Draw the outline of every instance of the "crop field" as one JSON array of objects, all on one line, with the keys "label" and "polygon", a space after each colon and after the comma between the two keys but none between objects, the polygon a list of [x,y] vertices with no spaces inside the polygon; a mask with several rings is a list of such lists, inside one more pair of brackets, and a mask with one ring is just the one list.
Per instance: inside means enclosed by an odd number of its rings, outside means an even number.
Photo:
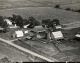
[{"label": "crop field", "polygon": [[80,0],[0,0],[0,9],[10,8],[23,7],[53,7],[57,4],[61,5],[61,8],[65,8],[69,7],[75,9],[79,9],[80,5],[78,4],[80,4]]}]

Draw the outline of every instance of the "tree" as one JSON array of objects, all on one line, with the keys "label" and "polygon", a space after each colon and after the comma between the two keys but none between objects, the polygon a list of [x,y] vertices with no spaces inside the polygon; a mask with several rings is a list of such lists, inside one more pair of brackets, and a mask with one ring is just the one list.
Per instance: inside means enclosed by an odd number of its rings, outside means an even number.
[{"label": "tree", "polygon": [[1,26],[3,28],[7,28],[8,26],[7,22],[3,22]]},{"label": "tree", "polygon": [[71,8],[67,8],[64,10],[71,11]]},{"label": "tree", "polygon": [[60,21],[57,19],[53,19],[51,22],[52,24],[56,26],[59,25],[60,25]]},{"label": "tree", "polygon": [[28,20],[30,25],[29,24],[29,28],[34,28],[34,26],[36,26],[40,25],[40,22],[35,19],[35,18],[31,16],[31,18],[30,16]]},{"label": "tree", "polygon": [[44,28],[46,25],[48,29],[49,28],[49,24],[51,20],[49,19],[44,19],[46,20],[42,20],[42,25]]},{"label": "tree", "polygon": [[0,16],[0,26],[3,28],[7,28],[8,26],[6,22],[4,20],[3,16]]},{"label": "tree", "polygon": [[2,26],[2,24],[4,21],[3,16],[0,16],[0,26]]},{"label": "tree", "polygon": [[13,13],[13,23],[14,23],[21,28],[23,27],[23,18],[19,15],[14,15]]},{"label": "tree", "polygon": [[75,10],[75,12],[79,12],[80,14],[80,10]]},{"label": "tree", "polygon": [[23,19],[23,25],[25,25],[29,24],[29,21],[27,19]]}]

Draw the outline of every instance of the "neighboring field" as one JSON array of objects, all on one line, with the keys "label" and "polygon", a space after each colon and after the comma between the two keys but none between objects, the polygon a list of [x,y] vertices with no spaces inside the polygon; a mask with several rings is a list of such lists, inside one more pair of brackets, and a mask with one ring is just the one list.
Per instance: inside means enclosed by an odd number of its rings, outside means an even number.
[{"label": "neighboring field", "polygon": [[77,9],[75,8],[78,8],[78,10],[80,5],[79,5],[75,5],[78,3],[79,4],[80,2],[80,0],[0,0],[0,6],[1,10],[3,8],[9,8],[22,7],[37,7],[35,6],[40,7],[54,7],[54,5],[59,4],[60,4],[62,8],[67,8],[68,7]]}]

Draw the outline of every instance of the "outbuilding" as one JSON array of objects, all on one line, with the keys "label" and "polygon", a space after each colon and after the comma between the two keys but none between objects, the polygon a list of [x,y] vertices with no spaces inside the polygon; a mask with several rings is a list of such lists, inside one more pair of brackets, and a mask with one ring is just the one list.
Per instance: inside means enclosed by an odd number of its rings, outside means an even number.
[{"label": "outbuilding", "polygon": [[45,29],[41,26],[35,26],[34,29],[31,30],[34,31],[36,35],[36,38],[42,39],[47,37],[47,34]]}]

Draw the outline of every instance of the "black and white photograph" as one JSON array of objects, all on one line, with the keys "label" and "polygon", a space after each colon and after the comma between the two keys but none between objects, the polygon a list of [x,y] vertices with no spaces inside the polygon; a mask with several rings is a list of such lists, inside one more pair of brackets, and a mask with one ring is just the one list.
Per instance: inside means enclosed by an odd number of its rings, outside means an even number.
[{"label": "black and white photograph", "polygon": [[80,0],[0,0],[0,63],[18,63],[35,62],[66,62],[64,63],[73,62],[80,62]]}]

